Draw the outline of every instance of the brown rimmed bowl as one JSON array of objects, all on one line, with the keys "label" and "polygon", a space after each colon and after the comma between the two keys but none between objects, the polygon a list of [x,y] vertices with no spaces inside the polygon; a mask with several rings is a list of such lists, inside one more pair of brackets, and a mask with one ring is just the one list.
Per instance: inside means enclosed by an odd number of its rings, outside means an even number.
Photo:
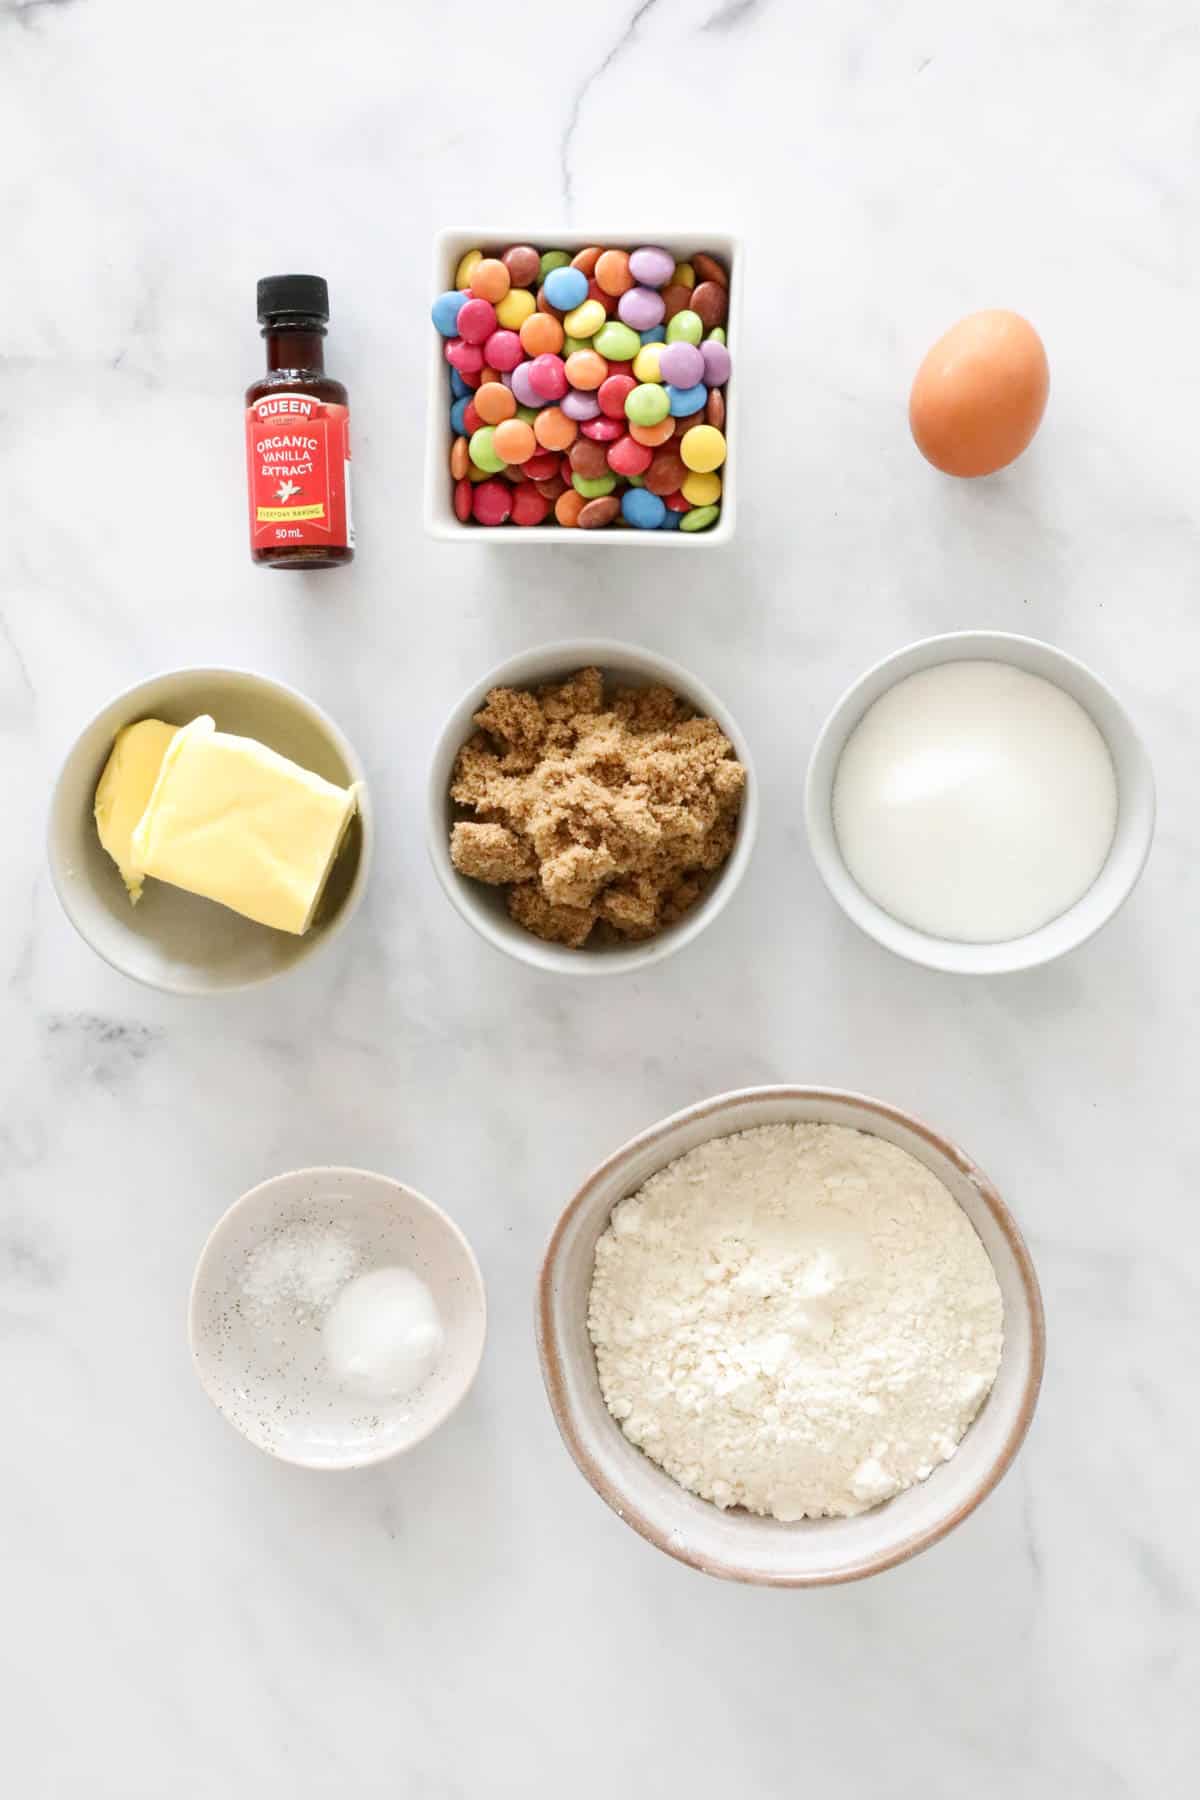
[{"label": "brown rimmed bowl", "polygon": [[[987,1176],[962,1150],[921,1121],[883,1102],[839,1090],[774,1086],[719,1095],[666,1119],[627,1143],[590,1176],[559,1218],[544,1256],[536,1298],[536,1328],[543,1378],[558,1428],[575,1462],[602,1499],[651,1544],[704,1573],[753,1584],[789,1587],[826,1585],[874,1575],[910,1558],[945,1536],[984,1500],[1009,1468],[1028,1431],[1041,1383],[1045,1344],[1043,1306],[1034,1267],[1014,1218]],[[604,1405],[586,1321],[595,1247],[616,1203],[638,1189],[657,1170],[706,1141],[758,1126],[798,1122],[834,1123],[876,1135],[913,1155],[939,1178],[966,1213],[992,1261],[1004,1303],[1004,1346],[992,1392],[950,1461],[937,1467],[926,1481],[857,1517],[784,1523],[736,1509],[725,1511],[683,1489],[626,1438]]]}]

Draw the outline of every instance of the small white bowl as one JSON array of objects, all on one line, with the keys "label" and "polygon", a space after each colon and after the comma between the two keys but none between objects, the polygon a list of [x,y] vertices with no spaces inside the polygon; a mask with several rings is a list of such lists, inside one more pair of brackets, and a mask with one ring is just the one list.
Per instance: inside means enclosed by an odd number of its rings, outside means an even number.
[{"label": "small white bowl", "polygon": [[507,230],[453,227],[435,235],[432,280],[428,303],[452,287],[456,267],[464,253],[476,247],[497,251],[507,246],[528,243],[543,249],[560,248],[573,254],[590,245],[634,248],[640,245],[662,246],[681,260],[697,251],[707,251],[725,262],[729,276],[729,310],[726,328],[732,375],[725,387],[727,460],[722,467],[721,515],[706,531],[644,530],[616,524],[599,530],[564,529],[553,525],[529,528],[464,525],[454,514],[448,462],[453,439],[449,423],[450,393],[442,338],[425,316],[431,337],[424,494],[425,528],[432,537],[463,544],[558,545],[587,548],[600,545],[691,550],[728,546],[735,532],[740,458],[737,397],[741,349],[742,282],[743,251],[740,239],[727,233],[700,230],[693,232],[543,230]]},{"label": "small white bowl", "polygon": [[[469,1391],[481,1362],[486,1330],[485,1291],[477,1260],[459,1227],[427,1198],[387,1176],[332,1166],[277,1175],[247,1193],[226,1212],[209,1237],[196,1268],[189,1302],[189,1336],[195,1369],[207,1395],[231,1425],[259,1449],[283,1461],[315,1470],[344,1470],[378,1463],[415,1447],[451,1415]],[[256,1318],[242,1286],[249,1255],[280,1229],[293,1222],[343,1228],[362,1254],[361,1273],[391,1265],[411,1269],[432,1291],[446,1335],[441,1359],[427,1381],[411,1396],[368,1399],[349,1390],[332,1375],[322,1354],[320,1316]]]},{"label": "small white bowl", "polygon": [[[1094,672],[1059,649],[1035,639],[1007,633],[970,631],[925,638],[874,665],[842,695],[821,730],[810,759],[804,793],[808,840],[822,880],[849,918],[884,947],[920,965],[954,973],[991,974],[1016,971],[1044,964],[1081,945],[1111,919],[1135,886],[1151,849],[1155,819],[1155,787],[1150,761],[1139,735],[1115,694]],[[1075,699],[1089,715],[1109,746],[1117,778],[1119,814],[1114,839],[1107,861],[1089,890],[1068,910],[1034,932],[1003,942],[968,943],[933,936],[894,919],[861,889],[844,864],[834,827],[832,801],[837,766],[848,738],[871,705],[900,680],[927,668],[964,660],[996,660],[1049,680]]]},{"label": "small white bowl", "polygon": [[[373,836],[369,795],[361,762],[345,736],[320,708],[295,690],[252,672],[227,668],[173,670],[142,682],[115,697],[94,717],[68,752],[54,790],[47,833],[51,879],[67,918],[92,949],[117,970],[150,987],[184,996],[215,994],[251,987],[292,969],[329,943],[345,928],[361,901],[371,864]],[[131,905],[118,870],[99,842],[94,819],[94,794],[117,733],[124,726],[152,716],[179,726],[206,712],[215,718],[219,730],[252,737],[336,784],[363,783],[358,812],[334,868],[315,923],[303,937],[272,930],[211,901],[161,883],[148,882],[136,908]]]},{"label": "small white bowl", "polygon": [[[1036,1273],[1016,1223],[987,1177],[961,1150],[915,1118],[878,1101],[832,1089],[765,1087],[722,1095],[668,1118],[623,1146],[592,1174],[563,1212],[544,1255],[536,1302],[536,1331],[545,1388],[560,1432],[580,1471],[617,1515],[657,1548],[707,1574],[754,1584],[801,1588],[855,1580],[892,1567],[934,1544],[970,1514],[995,1487],[1017,1454],[1033,1416],[1044,1365],[1044,1318]],[[855,1517],[783,1522],[738,1508],[723,1511],[679,1485],[625,1436],[604,1403],[586,1321],[596,1245],[618,1201],[636,1191],[653,1173],[704,1142],[753,1127],[799,1121],[832,1123],[874,1134],[908,1152],[933,1172],[967,1214],[992,1262],[1004,1305],[1004,1345],[993,1390],[952,1456],[927,1478],[889,1501]]]},{"label": "small white bowl", "polygon": [[[577,976],[609,975],[643,970],[669,956],[694,939],[724,910],[748,867],[758,824],[758,787],[746,739],[730,713],[705,685],[678,665],[651,652],[616,641],[579,639],[547,645],[518,654],[492,670],[462,697],[441,730],[430,769],[427,797],[427,842],[434,869],[445,892],[464,919],[495,947],[538,969]],[[450,857],[450,833],[455,819],[470,816],[453,805],[449,793],[455,758],[474,730],[473,718],[494,686],[527,688],[562,679],[588,666],[599,666],[608,683],[631,686],[664,684],[701,714],[716,720],[746,771],[746,785],[734,848],[701,900],[677,923],[645,942],[572,948],[544,942],[508,917],[504,890],[460,875]]]}]

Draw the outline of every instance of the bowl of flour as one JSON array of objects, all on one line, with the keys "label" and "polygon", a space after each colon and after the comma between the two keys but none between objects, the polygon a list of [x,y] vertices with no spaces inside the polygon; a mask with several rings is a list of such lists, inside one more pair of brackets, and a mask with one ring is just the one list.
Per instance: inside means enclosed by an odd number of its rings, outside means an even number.
[{"label": "bowl of flour", "polygon": [[537,1331],[544,1381],[560,1433],[581,1471],[615,1512],[658,1548],[707,1573],[762,1585],[807,1586],[856,1579],[893,1566],[936,1542],[980,1504],[1012,1463],[1033,1415],[1044,1362],[1044,1324],[1037,1278],[1017,1225],[990,1181],[962,1151],[918,1120],[882,1102],[832,1090],[768,1087],[720,1096],[662,1122],[629,1143],[591,1176],[561,1216],[545,1255],[538,1294]]}]

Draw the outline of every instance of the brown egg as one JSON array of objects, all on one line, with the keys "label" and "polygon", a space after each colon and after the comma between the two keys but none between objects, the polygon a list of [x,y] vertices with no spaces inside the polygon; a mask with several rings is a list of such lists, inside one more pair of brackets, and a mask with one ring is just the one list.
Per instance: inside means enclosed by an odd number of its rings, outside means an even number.
[{"label": "brown egg", "polygon": [[1015,460],[1032,440],[1044,413],[1049,389],[1049,369],[1044,347],[1035,329],[1022,316],[1005,310],[985,310],[961,319],[929,351],[914,378],[908,415],[913,438],[925,458],[942,472],[961,477],[976,477],[993,473]]}]

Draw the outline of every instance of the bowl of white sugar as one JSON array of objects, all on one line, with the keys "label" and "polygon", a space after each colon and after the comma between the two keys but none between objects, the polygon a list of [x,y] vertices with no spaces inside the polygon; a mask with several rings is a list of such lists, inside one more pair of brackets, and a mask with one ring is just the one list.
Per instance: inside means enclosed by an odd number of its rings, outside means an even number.
[{"label": "bowl of white sugar", "polygon": [[1052,645],[1016,635],[974,631],[929,638],[888,657],[853,684],[833,709],[816,742],[807,771],[805,802],[809,842],[822,879],[850,920],[888,949],[917,963],[951,972],[991,974],[1028,968],[1051,961],[1082,944],[1110,920],[1134,888],[1150,852],[1155,820],[1155,788],[1149,757],[1125,708],[1100,676]]},{"label": "bowl of white sugar", "polygon": [[276,1458],[311,1469],[338,1470],[368,1466],[413,1448],[447,1419],[468,1393],[479,1367],[485,1339],[486,1303],[480,1268],[464,1235],[446,1213],[414,1190],[381,1174],[331,1167],[296,1171],[269,1179],[239,1199],[215,1226],[197,1265],[190,1301],[189,1328],[193,1359],[201,1384],[217,1409],[253,1445]]},{"label": "bowl of white sugar", "polygon": [[969,1515],[995,1487],[1018,1453],[1036,1406],[1044,1359],[1044,1320],[1036,1274],[1016,1223],[988,1178],[956,1145],[894,1106],[836,1090],[768,1086],[719,1096],[661,1122],[627,1144],[590,1176],[562,1214],[545,1254],[536,1301],[537,1337],[546,1391],[565,1446],[600,1497],[651,1544],[705,1573],[748,1583],[800,1587],[848,1581],[883,1571],[929,1547]]}]

